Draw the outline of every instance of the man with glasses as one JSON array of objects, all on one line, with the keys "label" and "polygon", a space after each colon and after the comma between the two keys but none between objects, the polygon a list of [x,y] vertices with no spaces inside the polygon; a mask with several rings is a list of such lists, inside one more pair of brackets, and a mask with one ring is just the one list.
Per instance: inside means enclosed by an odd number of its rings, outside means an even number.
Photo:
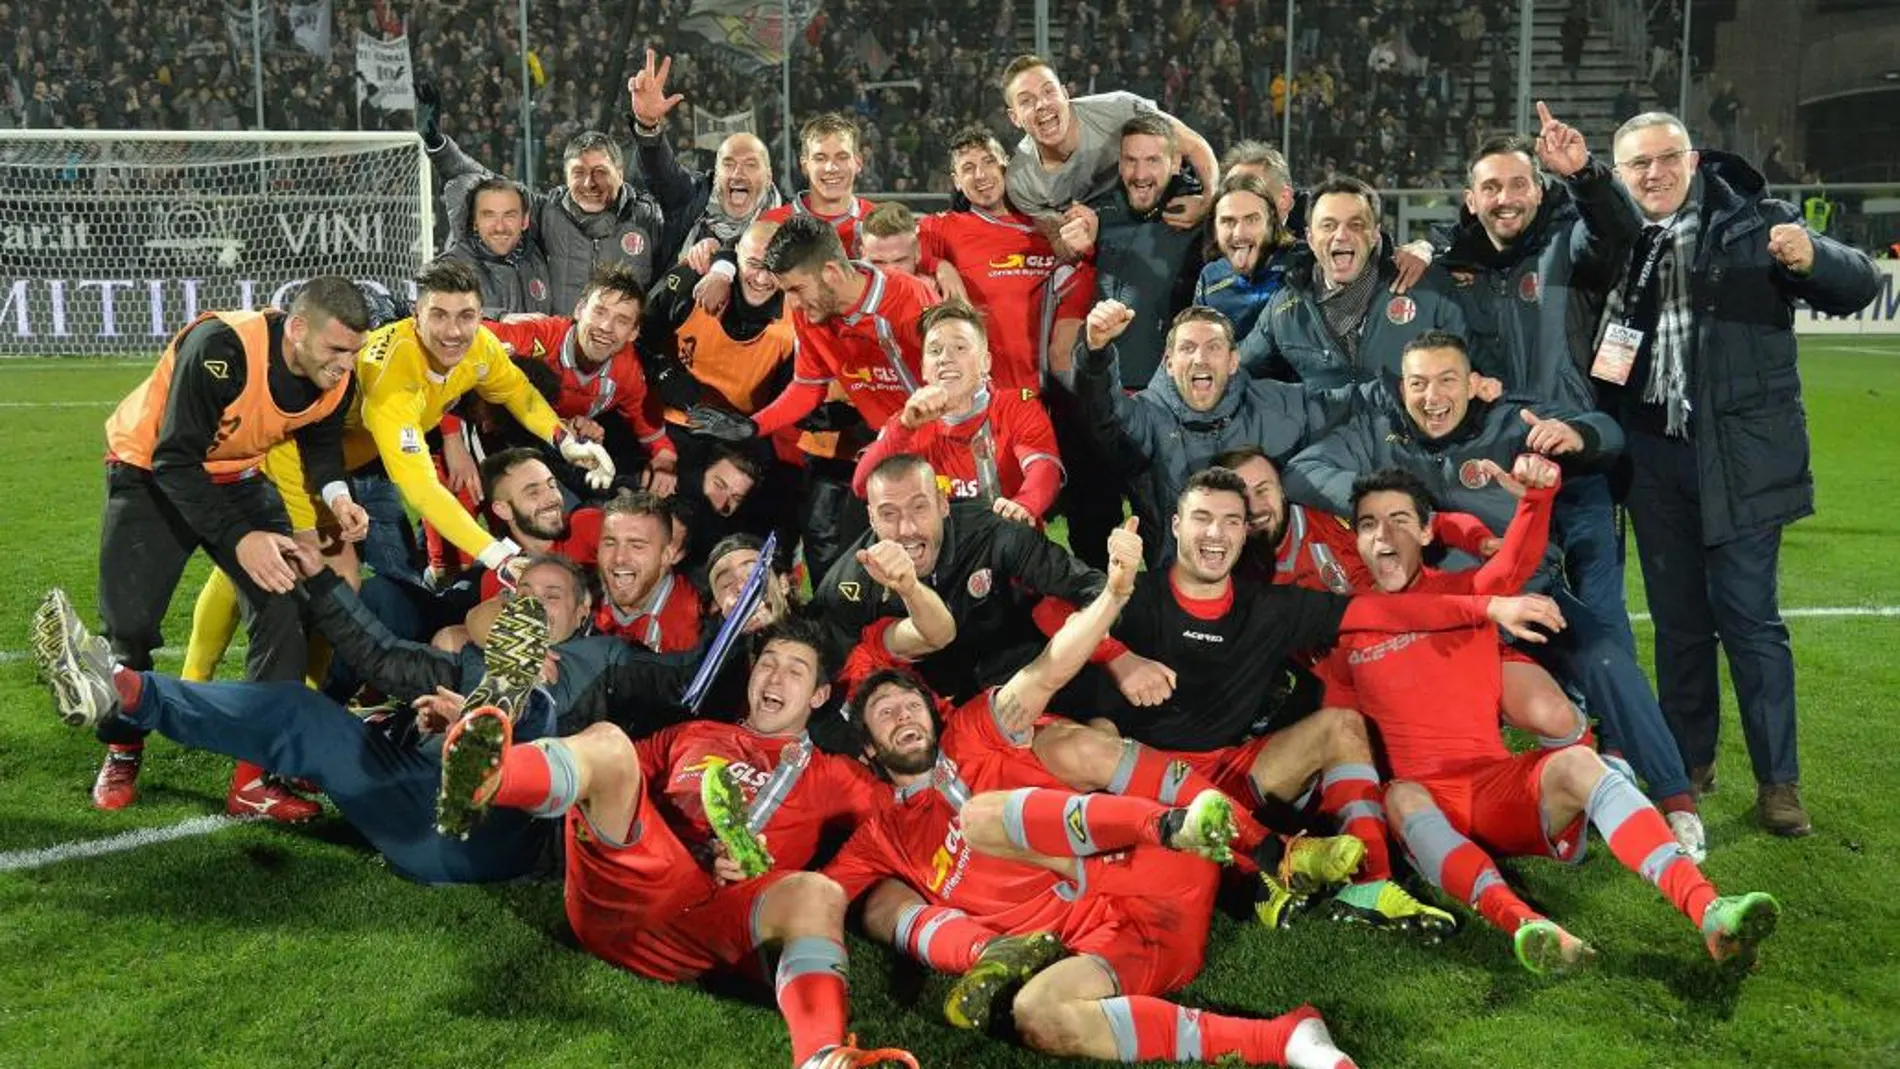
[{"label": "man with glasses", "polygon": [[1608,297],[1590,371],[1625,429],[1634,473],[1627,499],[1656,630],[1655,661],[1660,702],[1699,792],[1713,791],[1719,709],[1718,640],[1726,650],[1758,789],[1757,818],[1773,833],[1799,837],[1812,831],[1798,792],[1793,661],[1788,630],[1778,614],[1777,569],[1782,527],[1814,512],[1814,493],[1793,326],[1796,299],[1828,314],[1852,314],[1874,298],[1879,279],[1867,255],[1805,229],[1795,206],[1766,197],[1763,177],[1736,155],[1695,151],[1679,118],[1653,111],[1627,120],[1613,139],[1617,171],[1649,223]]}]

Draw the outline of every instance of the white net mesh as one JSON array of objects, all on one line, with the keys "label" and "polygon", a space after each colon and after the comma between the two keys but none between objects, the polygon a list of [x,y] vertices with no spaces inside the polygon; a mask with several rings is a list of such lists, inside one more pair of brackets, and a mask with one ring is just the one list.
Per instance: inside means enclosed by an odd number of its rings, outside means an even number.
[{"label": "white net mesh", "polygon": [[340,274],[407,293],[408,278],[428,254],[431,228],[428,167],[416,135],[216,135],[6,131],[0,134],[0,356],[155,354],[172,334],[201,311],[263,307],[290,285],[317,274]]}]

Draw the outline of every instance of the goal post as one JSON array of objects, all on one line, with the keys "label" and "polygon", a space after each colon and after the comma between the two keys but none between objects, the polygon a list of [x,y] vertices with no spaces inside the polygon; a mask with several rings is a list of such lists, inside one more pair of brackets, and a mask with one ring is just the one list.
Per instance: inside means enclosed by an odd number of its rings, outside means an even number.
[{"label": "goal post", "polygon": [[177,330],[201,312],[263,307],[275,303],[287,287],[319,274],[340,274],[410,296],[409,277],[432,254],[434,197],[429,163],[416,133],[213,131],[0,130],[0,356],[155,355]]}]

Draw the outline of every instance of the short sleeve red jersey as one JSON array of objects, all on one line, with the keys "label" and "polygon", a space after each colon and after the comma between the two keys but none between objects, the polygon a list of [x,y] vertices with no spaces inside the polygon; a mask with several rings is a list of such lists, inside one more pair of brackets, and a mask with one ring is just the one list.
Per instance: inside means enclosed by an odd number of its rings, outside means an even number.
[{"label": "short sleeve red jersey", "polygon": [[615,636],[658,652],[666,653],[689,651],[699,643],[702,607],[698,591],[692,582],[678,573],[670,572],[660,580],[644,605],[631,611],[623,609],[604,598],[595,611],[593,622],[595,633]]},{"label": "short sleeve red jersey", "polygon": [[635,744],[647,792],[669,828],[690,850],[709,850],[712,834],[699,798],[708,758],[722,758],[747,800],[751,829],[765,835],[777,869],[805,868],[828,833],[843,834],[890,802],[890,790],[857,762],[818,751],[805,736],[767,736],[740,725],[700,719],[669,727]]},{"label": "short sleeve red jersey", "polygon": [[949,715],[939,743],[939,758],[932,776],[898,792],[897,801],[862,826],[826,871],[854,898],[879,878],[893,876],[919,891],[931,903],[956,908],[987,925],[1007,932],[1061,927],[1075,895],[1074,886],[1044,867],[1006,860],[972,850],[963,835],[958,813],[971,796],[988,791],[1021,787],[1067,789],[1046,770],[1023,743],[1009,740],[996,720],[989,691]]},{"label": "short sleeve red jersey", "polygon": [[1085,318],[1093,297],[1095,275],[1090,264],[1061,264],[1048,240],[1028,217],[1013,212],[997,215],[974,209],[934,214],[919,220],[919,254],[924,261],[947,260],[958,273],[972,301],[984,313],[994,383],[1008,390],[1039,390],[1055,321]]},{"label": "short sleeve red jersey", "polygon": [[955,500],[1020,498],[1027,471],[1035,464],[1052,465],[1058,482],[1064,475],[1051,422],[1033,392],[995,387],[978,395],[977,410],[963,418],[934,420],[915,431],[908,431],[895,418],[886,424],[871,452],[915,453],[929,460],[948,496]]},{"label": "short sleeve red jersey", "polygon": [[1288,502],[1286,526],[1276,558],[1274,582],[1345,595],[1371,588],[1370,575],[1358,552],[1356,536],[1348,519]]},{"label": "short sleeve red jersey", "polygon": [[588,367],[579,352],[572,318],[554,316],[512,323],[490,322],[484,323],[514,355],[540,360],[556,371],[562,387],[551,405],[563,420],[578,416],[598,421],[609,411],[626,421],[649,452],[673,448],[662,429],[646,413],[647,386],[641,366],[631,344],[621,349],[600,365]]},{"label": "short sleeve red jersey", "polygon": [[[592,568],[597,562],[597,553],[603,514],[599,508],[578,508],[567,517],[568,532],[549,546],[547,552],[563,556],[584,568]],[[494,571],[483,571],[480,581],[480,594],[484,601],[501,593],[501,584]]]},{"label": "short sleeve red jersey", "polygon": [[849,257],[856,258],[860,253],[858,226],[862,219],[876,207],[875,203],[860,197],[855,197],[847,211],[832,216],[812,210],[807,192],[801,192],[786,203],[762,213],[758,219],[763,222],[783,223],[794,215],[806,215],[829,223],[837,233]]},{"label": "short sleeve red jersey", "polygon": [[886,273],[865,263],[854,265],[867,284],[858,304],[814,325],[800,309],[792,317],[797,340],[793,383],[819,387],[836,381],[870,426],[881,427],[904,403],[921,382],[921,338],[917,326],[919,315],[937,301],[920,280],[904,274]]}]

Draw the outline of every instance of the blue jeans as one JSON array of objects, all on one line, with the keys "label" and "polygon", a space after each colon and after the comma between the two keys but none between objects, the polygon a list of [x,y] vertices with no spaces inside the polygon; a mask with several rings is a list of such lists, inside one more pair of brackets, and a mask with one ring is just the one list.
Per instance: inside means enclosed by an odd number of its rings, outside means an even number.
[{"label": "blue jeans", "polygon": [[1593,475],[1567,480],[1560,490],[1553,510],[1553,540],[1562,548],[1567,583],[1578,598],[1593,607],[1612,637],[1634,657],[1635,643],[1629,621],[1625,589],[1625,558],[1623,542],[1616,525],[1612,493],[1607,476]]},{"label": "blue jeans", "polygon": [[[312,778],[397,874],[424,884],[509,881],[532,873],[561,833],[561,822],[531,818],[519,810],[493,809],[466,840],[447,839],[434,830],[435,802],[441,779],[440,752],[397,741],[299,683],[195,683],[147,672],[137,711],[122,716],[143,730],[157,732],[180,744],[256,763],[282,776]],[[539,694],[515,736],[519,742],[552,729],[552,709]]]},{"label": "blue jeans", "polygon": [[1618,747],[1648,787],[1650,797],[1661,799],[1690,791],[1690,784],[1681,755],[1650,682],[1635,658],[1626,613],[1607,614],[1560,586],[1550,591],[1569,626],[1545,645],[1526,647],[1561,681],[1573,686],[1583,695],[1587,711],[1600,719],[1606,740]]},{"label": "blue jeans", "polygon": [[400,494],[391,480],[377,468],[348,477],[352,498],[370,514],[369,534],[359,548],[364,563],[375,574],[418,587],[425,587],[422,577],[416,566],[414,557],[415,537]]}]

